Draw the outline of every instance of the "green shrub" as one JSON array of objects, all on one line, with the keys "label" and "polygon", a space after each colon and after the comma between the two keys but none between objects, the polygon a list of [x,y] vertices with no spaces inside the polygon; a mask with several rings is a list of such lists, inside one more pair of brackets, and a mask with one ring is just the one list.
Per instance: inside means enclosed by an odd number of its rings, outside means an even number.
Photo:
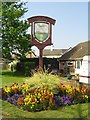
[{"label": "green shrub", "polygon": [[28,79],[27,78],[26,83],[28,83],[29,84],[31,89],[34,88],[36,88],[44,86],[48,86],[48,87],[52,92],[56,93],[58,91],[55,89],[57,85],[58,86],[60,84],[60,80],[59,76],[45,73],[46,72],[40,72],[42,73],[38,72],[37,72],[35,73],[34,74],[34,75]]},{"label": "green shrub", "polygon": [[34,62],[18,62],[16,66],[16,72],[17,72],[23,75],[27,76],[31,76],[33,72],[32,72],[35,66]]}]

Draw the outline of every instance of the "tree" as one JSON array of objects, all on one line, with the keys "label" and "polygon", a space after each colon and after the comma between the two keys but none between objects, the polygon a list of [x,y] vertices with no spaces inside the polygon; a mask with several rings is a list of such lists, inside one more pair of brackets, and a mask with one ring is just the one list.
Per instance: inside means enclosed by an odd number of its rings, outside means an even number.
[{"label": "tree", "polygon": [[10,59],[13,52],[15,53],[19,53],[20,57],[24,58],[25,57],[25,53],[31,50],[30,41],[30,35],[26,34],[26,32],[29,26],[30,26],[28,22],[26,21],[28,20],[23,20],[21,19],[23,15],[27,12],[27,9],[25,7],[26,3],[20,2],[2,2],[2,55],[5,59],[6,58]]}]

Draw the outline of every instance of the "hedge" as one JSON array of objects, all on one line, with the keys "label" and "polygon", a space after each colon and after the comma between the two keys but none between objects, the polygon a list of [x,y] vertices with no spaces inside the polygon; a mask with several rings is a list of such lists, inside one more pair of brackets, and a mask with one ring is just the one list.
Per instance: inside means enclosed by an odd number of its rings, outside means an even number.
[{"label": "hedge", "polygon": [[16,66],[16,72],[17,72],[23,75],[27,76],[31,76],[33,72],[31,71],[33,71],[35,67],[35,63],[33,62],[18,62]]}]

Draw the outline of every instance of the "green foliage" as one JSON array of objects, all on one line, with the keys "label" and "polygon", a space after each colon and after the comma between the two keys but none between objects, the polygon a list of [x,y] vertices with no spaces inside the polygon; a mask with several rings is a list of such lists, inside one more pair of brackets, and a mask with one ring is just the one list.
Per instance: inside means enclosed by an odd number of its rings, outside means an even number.
[{"label": "green foliage", "polygon": [[17,72],[23,75],[27,76],[31,76],[33,74],[32,71],[33,70],[35,66],[34,62],[18,62],[16,66],[16,72]]},{"label": "green foliage", "polygon": [[30,35],[28,35],[27,36],[26,31],[30,25],[29,24],[26,20],[22,20],[22,16],[27,12],[27,9],[24,7],[25,3],[19,2],[20,3],[16,2],[2,2],[2,6],[1,4],[2,8],[2,49],[3,57],[6,58],[10,58],[12,53],[15,52],[16,54],[16,50],[19,54],[21,58],[22,56],[23,58],[25,57],[25,53],[31,49],[30,47],[30,43],[29,38],[30,40]]},{"label": "green foliage", "polygon": [[56,90],[55,88],[60,84],[60,80],[59,76],[45,73],[43,72],[44,73],[40,72],[36,72],[38,73],[34,73],[34,75],[30,78],[26,80],[26,84],[27,82],[29,84],[31,88],[35,88],[44,86],[48,86],[48,88],[54,92],[55,94]]}]

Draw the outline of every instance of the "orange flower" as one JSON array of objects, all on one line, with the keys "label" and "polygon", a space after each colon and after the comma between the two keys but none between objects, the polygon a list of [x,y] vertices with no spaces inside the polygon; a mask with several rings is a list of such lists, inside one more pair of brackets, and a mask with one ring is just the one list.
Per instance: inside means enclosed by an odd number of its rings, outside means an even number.
[{"label": "orange flower", "polygon": [[18,100],[17,104],[19,105],[23,105],[23,102],[24,98],[22,97],[23,98],[18,98]]},{"label": "orange flower", "polygon": [[16,92],[19,90],[15,88],[14,87],[13,91]]}]

